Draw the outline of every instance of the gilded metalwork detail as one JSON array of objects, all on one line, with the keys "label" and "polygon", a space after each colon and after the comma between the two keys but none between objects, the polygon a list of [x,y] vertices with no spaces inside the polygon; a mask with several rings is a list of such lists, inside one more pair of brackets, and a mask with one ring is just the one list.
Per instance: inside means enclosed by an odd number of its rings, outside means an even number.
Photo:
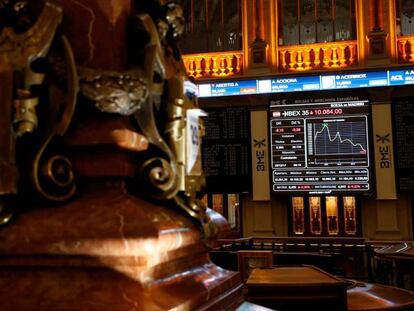
[{"label": "gilded metalwork detail", "polygon": [[46,198],[53,201],[63,201],[68,199],[73,196],[76,190],[75,177],[72,166],[70,160],[63,156],[59,155],[55,155],[49,157],[43,161],[42,166],[39,170],[37,178],[42,185],[47,190],[43,191],[42,195]]},{"label": "gilded metalwork detail", "polygon": [[35,70],[31,67],[37,60],[46,58],[55,36],[55,32],[61,21],[62,15],[61,8],[46,2],[37,20],[31,21],[25,10],[27,3],[23,1],[7,1],[3,0],[0,7],[0,14],[2,18],[9,15],[6,22],[0,30],[0,75],[2,82],[0,86],[0,125],[3,130],[0,136],[0,196],[0,224],[6,223],[10,220],[14,208],[16,196],[19,192],[19,176],[28,176],[19,173],[16,163],[16,137],[22,136],[28,132],[33,132],[39,123],[36,109],[39,103],[38,95],[32,93],[32,87],[40,85],[44,82],[45,77],[44,73]]},{"label": "gilded metalwork detail", "polygon": [[140,72],[134,71],[122,73],[110,72],[98,72],[94,70],[80,68],[80,89],[82,94],[86,97],[94,101],[97,108],[103,112],[116,113],[123,115],[131,115],[143,104],[148,96],[148,90],[146,81],[144,81]]},{"label": "gilded metalwork detail", "polygon": [[176,181],[173,170],[169,162],[161,157],[155,157],[151,158],[142,164],[138,173],[139,182],[143,185],[147,185],[146,191],[154,198],[159,200],[163,200],[168,199],[175,195],[177,186]]},{"label": "gilded metalwork detail", "polygon": [[[47,200],[58,202],[67,200],[74,195],[76,188],[75,180],[72,176],[74,175],[70,161],[61,155],[54,153],[49,150],[55,139],[65,134],[72,120],[75,108],[78,89],[78,79],[74,57],[69,42],[63,35],[59,43],[64,63],[62,64],[55,63],[55,67],[59,68],[54,80],[50,81],[50,100],[47,120],[44,121],[44,128],[41,141],[32,165],[32,182],[37,193]],[[57,182],[61,179],[53,176],[60,176],[68,182]],[[65,87],[58,87],[57,83],[63,83]],[[62,82],[59,78],[65,78]],[[70,177],[62,177],[64,175]]]},{"label": "gilded metalwork detail", "polygon": [[7,224],[13,217],[13,209],[11,208],[11,204],[9,203],[7,199],[3,199],[1,203],[0,201],[0,226]]},{"label": "gilded metalwork detail", "polygon": [[[189,110],[199,108],[194,95],[189,97],[185,93],[185,83],[189,83],[186,78],[185,69],[176,46],[175,38],[182,33],[184,22],[181,8],[177,4],[169,3],[164,8],[165,16],[154,21],[149,15],[143,14],[137,16],[137,26],[148,34],[148,42],[144,49],[144,68],[147,77],[157,76],[160,78],[155,82],[149,78],[149,86],[150,94],[145,105],[134,114],[142,131],[149,141],[163,150],[169,159],[173,175],[169,178],[174,177],[175,183],[169,183],[177,188],[165,198],[171,198],[172,205],[179,209],[201,224],[203,236],[208,237],[211,233],[204,230],[210,222],[206,209],[197,199],[198,195],[204,188],[204,176],[198,167],[193,169],[194,162],[189,166],[190,160],[187,156],[187,151],[192,143],[188,138],[187,127],[188,123],[187,114]],[[154,103],[158,103],[158,113],[162,116],[163,124],[156,124],[153,109]],[[202,136],[202,122],[191,123],[197,137]],[[154,198],[163,199],[159,192]],[[165,167],[157,166],[165,171]],[[199,144],[193,148],[200,148]],[[160,173],[158,169],[154,171]]]},{"label": "gilded metalwork detail", "polygon": [[39,84],[43,81],[44,75],[33,72],[29,67],[32,61],[38,58],[46,56],[46,55],[49,50],[57,28],[61,21],[62,15],[60,8],[47,2],[38,20],[27,32],[20,34],[15,33],[13,28],[9,27],[4,28],[0,35],[0,63],[5,64],[12,64],[20,70],[27,69],[27,72],[24,81],[25,88],[28,88],[32,85]]},{"label": "gilded metalwork detail", "polygon": [[[77,92],[77,77],[75,64],[69,43],[64,36],[55,36],[62,18],[62,10],[56,5],[46,2],[36,18],[27,13],[27,1],[7,1],[3,0],[0,7],[0,13],[8,18],[0,33],[0,76],[4,82],[0,87],[0,126],[5,129],[0,135],[0,171],[0,225],[9,222],[16,203],[16,195],[25,191],[31,193],[26,187],[31,183],[36,194],[48,200],[57,201],[65,200],[72,196],[75,190],[74,175],[69,160],[51,150],[56,136],[63,136],[72,120]],[[27,139],[21,139],[27,133],[32,133]],[[18,172],[29,167],[29,173]],[[15,147],[20,138],[19,148]]]},{"label": "gilded metalwork detail", "polygon": [[[15,129],[17,136],[21,136],[26,133],[31,132],[37,127],[38,119],[36,113],[36,107],[38,104],[38,100],[37,96],[32,98],[15,99],[14,102],[15,113],[14,118],[14,123],[16,127]],[[27,91],[22,93],[28,93],[27,95],[29,96],[31,95]],[[22,97],[26,95],[22,94]]]},{"label": "gilded metalwork detail", "polygon": [[[145,191],[145,194],[155,199],[171,199],[178,193],[179,179],[179,175],[176,158],[171,148],[160,134],[154,113],[154,109],[157,103],[161,103],[161,97],[164,91],[164,83],[166,76],[167,65],[164,56],[163,50],[155,24],[148,14],[142,14],[136,17],[137,26],[149,34],[149,42],[145,48],[144,57],[144,76],[147,77],[149,94],[144,103],[135,111],[134,116],[141,130],[151,144],[157,147],[163,154],[168,164],[168,174],[162,176],[163,193],[159,192],[159,187],[151,187]],[[141,172],[160,171],[167,168],[165,161],[159,161],[157,157],[149,160],[142,165],[138,178],[140,182],[140,186],[145,186],[144,179]],[[156,73],[160,77],[160,81],[154,82],[152,78]],[[150,162],[151,170],[146,169]]]}]

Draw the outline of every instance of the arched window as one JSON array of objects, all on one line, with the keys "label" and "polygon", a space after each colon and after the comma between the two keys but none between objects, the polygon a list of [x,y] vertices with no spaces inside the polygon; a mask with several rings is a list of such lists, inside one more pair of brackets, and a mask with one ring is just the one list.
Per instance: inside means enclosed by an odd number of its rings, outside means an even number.
[{"label": "arched window", "polygon": [[397,35],[403,35],[401,36],[409,35],[413,35],[414,33],[414,1],[410,0],[397,0],[396,3],[397,11],[396,9],[397,15]]},{"label": "arched window", "polygon": [[241,0],[180,0],[179,2],[183,8],[186,21],[186,26],[184,35],[180,43],[181,50],[184,54],[208,52],[228,51],[241,50],[242,46],[241,35],[242,35],[241,26]]},{"label": "arched window", "polygon": [[347,40],[355,40],[355,11],[354,0],[281,0],[279,3],[279,45],[289,45],[318,43]]}]

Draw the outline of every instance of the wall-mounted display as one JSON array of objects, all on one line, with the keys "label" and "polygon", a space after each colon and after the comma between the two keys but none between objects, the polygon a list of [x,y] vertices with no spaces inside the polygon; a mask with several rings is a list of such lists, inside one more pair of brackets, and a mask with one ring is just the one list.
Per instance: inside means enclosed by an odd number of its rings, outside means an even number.
[{"label": "wall-mounted display", "polygon": [[[414,98],[410,97],[411,98],[403,98],[395,100],[393,105],[394,136],[396,156],[396,163],[399,190],[414,190],[414,109]],[[382,138],[387,140],[387,137]]]},{"label": "wall-mounted display", "polygon": [[322,232],[322,223],[321,202],[321,198],[319,197],[309,197],[309,216],[310,230],[311,234],[316,235],[320,235]]},{"label": "wall-mounted display", "polygon": [[355,97],[348,98],[296,99],[290,101],[283,99],[271,101],[269,114],[271,147],[270,151],[271,169],[271,185],[273,193],[281,193],[304,192],[312,194],[321,193],[325,194],[343,192],[365,192],[370,190],[369,116],[370,116],[369,102]]},{"label": "wall-mounted display", "polygon": [[206,176],[206,184],[208,192],[225,192],[230,193],[251,192],[251,161],[250,138],[250,110],[245,107],[226,107],[228,108],[204,109],[208,115],[204,118],[205,132],[202,143],[202,163],[204,172]]},{"label": "wall-mounted display", "polygon": [[304,234],[305,230],[304,215],[304,198],[302,197],[292,197],[292,212],[293,230],[296,235],[300,235]]},{"label": "wall-mounted display", "polygon": [[355,235],[357,231],[356,222],[357,221],[356,217],[356,201],[355,197],[351,196],[344,196],[343,198],[344,220],[344,229],[346,234],[351,235]]},{"label": "wall-mounted display", "polygon": [[219,193],[221,194],[213,194],[212,197],[212,209],[221,214],[223,214],[223,194]]},{"label": "wall-mounted display", "polygon": [[327,229],[328,235],[337,235],[339,231],[338,216],[338,197],[334,196],[328,196],[326,197],[325,198],[326,214],[327,222]]}]

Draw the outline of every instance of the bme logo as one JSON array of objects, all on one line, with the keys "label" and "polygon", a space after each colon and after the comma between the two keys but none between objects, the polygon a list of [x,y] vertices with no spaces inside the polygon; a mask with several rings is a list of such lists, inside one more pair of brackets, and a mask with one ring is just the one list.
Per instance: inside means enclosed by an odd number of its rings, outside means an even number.
[{"label": "bme logo", "polygon": [[390,146],[388,145],[391,141],[390,140],[390,133],[387,134],[383,136],[376,134],[376,142],[382,144],[379,146],[380,162],[380,168],[390,168],[391,166],[390,152],[391,150]]},{"label": "bme logo", "polygon": [[261,148],[261,147],[265,147],[266,145],[266,139],[264,139],[260,140],[254,139],[254,147]]},{"label": "bme logo", "polygon": [[256,171],[259,172],[263,172],[266,170],[265,157],[266,151],[264,150],[259,150],[266,147],[266,138],[263,139],[253,139],[253,143],[254,147],[258,149],[258,150],[255,151],[256,161]]}]

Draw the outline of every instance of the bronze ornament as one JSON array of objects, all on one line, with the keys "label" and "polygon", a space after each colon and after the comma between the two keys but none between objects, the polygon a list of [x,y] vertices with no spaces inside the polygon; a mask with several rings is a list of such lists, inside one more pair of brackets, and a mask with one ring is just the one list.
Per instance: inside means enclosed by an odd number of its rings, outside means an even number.
[{"label": "bronze ornament", "polygon": [[[44,198],[54,201],[62,201],[74,195],[74,178],[70,178],[70,185],[57,182],[55,169],[62,170],[61,165],[51,164],[56,162],[56,157],[62,157],[49,151],[45,155],[47,148],[55,136],[60,136],[64,134],[71,121],[75,105],[77,90],[77,77],[74,59],[69,43],[64,36],[56,35],[62,19],[62,10],[56,5],[46,2],[36,20],[26,11],[26,1],[3,1],[0,7],[0,13],[8,17],[8,22],[0,31],[0,75],[6,82],[1,84],[0,126],[4,129],[0,135],[0,171],[0,224],[5,224],[11,219],[12,211],[17,207],[18,193],[29,191],[24,188],[30,183],[33,187],[32,191]],[[23,32],[17,31],[22,29],[22,20],[28,28]],[[49,164],[50,168],[47,173],[43,168]],[[9,17],[15,13],[15,18]],[[44,186],[45,181],[48,186]]]},{"label": "bronze ornament", "polygon": [[[74,195],[76,189],[75,178],[69,178],[70,182],[64,184],[56,183],[56,179],[49,177],[60,173],[56,172],[45,174],[43,167],[58,157],[64,157],[53,150],[50,145],[56,138],[61,137],[65,134],[72,120],[75,109],[76,101],[78,90],[78,79],[74,57],[68,40],[63,35],[60,39],[60,49],[62,49],[64,64],[64,87],[60,87],[53,82],[58,82],[58,80],[50,80],[49,91],[50,102],[46,120],[44,120],[44,125],[37,151],[32,164],[31,176],[32,182],[36,192],[42,197],[48,200],[58,202],[67,200]],[[73,175],[72,168],[70,160],[66,159],[65,170],[70,172],[65,174]],[[59,166],[53,165],[52,168],[61,169],[61,165]],[[59,68],[63,64],[54,64]]]},{"label": "bronze ornament", "polygon": [[98,109],[103,112],[114,113],[125,115],[132,115],[144,103],[148,95],[147,83],[142,77],[142,73],[138,70],[120,73],[99,71],[86,68],[79,68],[80,80],[80,90],[83,95],[93,101]]},{"label": "bronze ornament", "polygon": [[[0,133],[0,196],[0,213],[3,217],[0,223],[6,223],[10,218],[10,208],[5,205],[6,198],[24,193],[34,194],[50,202],[64,202],[73,197],[77,189],[76,180],[77,168],[83,178],[97,178],[106,174],[93,169],[95,163],[88,163],[89,156],[74,150],[80,146],[106,145],[105,132],[99,134],[100,121],[105,123],[104,130],[120,130],[125,129],[144,138],[147,146],[137,152],[127,149],[123,150],[126,158],[133,158],[135,162],[123,170],[108,170],[109,177],[126,176],[132,192],[149,200],[180,211],[196,222],[206,241],[215,233],[214,225],[207,213],[207,208],[199,200],[204,190],[204,176],[201,166],[201,137],[205,134],[195,93],[195,86],[187,79],[185,68],[176,45],[176,39],[183,32],[184,22],[181,7],[172,2],[165,3],[148,1],[148,5],[160,6],[161,15],[153,16],[143,13],[130,17],[130,33],[142,34],[132,39],[140,42],[137,49],[129,51],[132,63],[124,70],[115,71],[76,65],[69,41],[58,30],[62,17],[62,9],[46,2],[36,21],[23,33],[16,34],[12,25],[3,29],[0,34],[0,77],[7,83],[0,85],[0,98],[4,104],[0,105],[0,125],[7,130]],[[87,139],[82,137],[82,126],[94,132]],[[111,153],[97,154],[94,159],[101,159]],[[68,131],[71,124],[77,124],[72,132]],[[6,8],[13,3],[2,1]],[[76,136],[74,141],[67,138],[72,134]],[[79,106],[79,113],[75,115],[75,106]],[[122,148],[121,143],[117,141],[117,147]],[[35,87],[41,86],[40,92]]]}]

